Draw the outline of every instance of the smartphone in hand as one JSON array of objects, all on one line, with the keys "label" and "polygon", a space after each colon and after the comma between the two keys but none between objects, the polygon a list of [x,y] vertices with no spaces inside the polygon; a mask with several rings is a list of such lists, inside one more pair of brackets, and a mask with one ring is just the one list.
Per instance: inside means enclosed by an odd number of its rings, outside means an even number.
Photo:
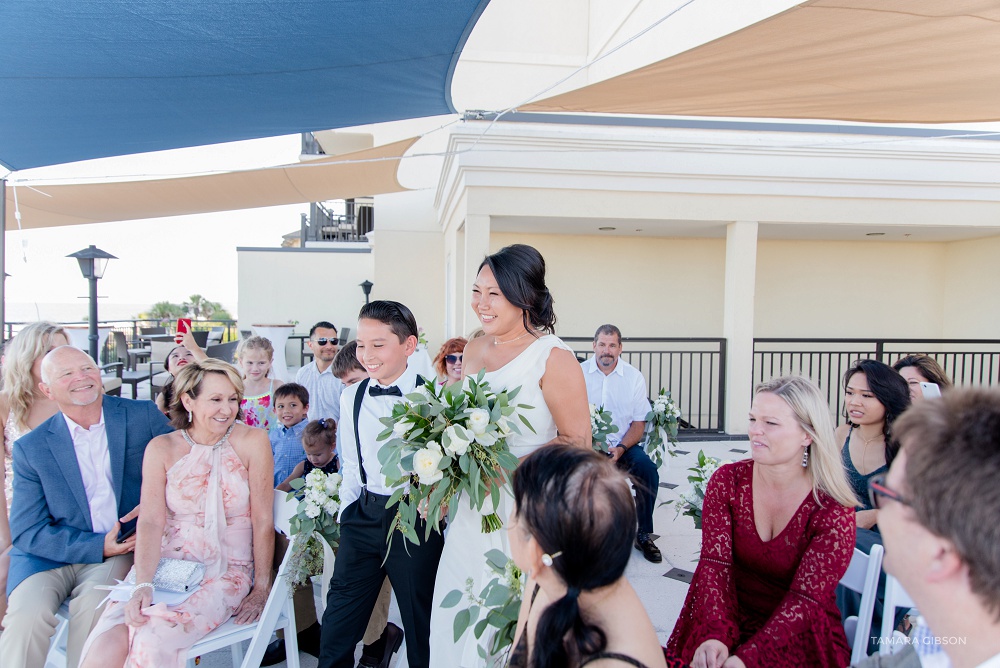
[{"label": "smartphone in hand", "polygon": [[120,544],[124,542],[129,538],[136,533],[137,523],[133,521],[121,527],[119,534],[116,539],[116,543]]},{"label": "smartphone in hand", "polygon": [[923,398],[941,398],[941,393],[938,384],[930,382],[921,382],[920,385]]},{"label": "smartphone in hand", "polygon": [[182,335],[191,331],[191,326],[192,322],[190,318],[178,318],[177,322],[175,339],[175,343],[180,344],[183,339]]}]

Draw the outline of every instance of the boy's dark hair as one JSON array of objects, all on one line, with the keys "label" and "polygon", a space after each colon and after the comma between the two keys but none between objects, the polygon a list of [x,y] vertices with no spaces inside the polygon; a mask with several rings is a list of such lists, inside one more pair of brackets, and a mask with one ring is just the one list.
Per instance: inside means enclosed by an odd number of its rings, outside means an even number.
[{"label": "boy's dark hair", "polygon": [[319,328],[332,329],[339,334],[339,330],[331,323],[327,321],[319,321],[312,326],[309,332],[309,338],[312,338],[315,332]]},{"label": "boy's dark hair", "polygon": [[359,319],[369,319],[377,321],[389,326],[392,331],[403,344],[409,336],[418,337],[418,330],[416,320],[409,308],[398,302],[386,300],[377,300],[363,306],[359,314]]},{"label": "boy's dark hair", "polygon": [[351,341],[343,346],[336,355],[332,363],[331,372],[336,378],[341,379],[352,371],[356,371],[366,372],[365,368],[357,359],[357,341]]},{"label": "boy's dark hair", "polygon": [[279,398],[295,396],[301,402],[303,406],[308,406],[309,402],[309,394],[307,388],[295,382],[284,384],[276,388],[273,394],[276,403]]}]

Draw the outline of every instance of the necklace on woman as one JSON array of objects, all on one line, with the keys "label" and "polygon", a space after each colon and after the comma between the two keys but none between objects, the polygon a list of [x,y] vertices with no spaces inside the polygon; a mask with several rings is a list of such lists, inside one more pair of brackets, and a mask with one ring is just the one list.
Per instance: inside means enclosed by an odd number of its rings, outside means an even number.
[{"label": "necklace on woman", "polygon": [[880,440],[884,438],[884,434],[880,433],[876,435],[869,439],[865,438],[859,428],[858,432],[859,436],[862,440],[864,445],[863,449],[862,462],[862,467],[865,467],[866,462],[867,450],[870,443]]},{"label": "necklace on woman", "polygon": [[529,331],[525,331],[524,333],[516,337],[506,341],[502,341],[498,338],[494,336],[493,343],[495,345],[503,345],[508,344],[523,338],[530,335],[532,333]]},{"label": "necklace on woman", "polygon": [[210,447],[214,449],[217,449],[223,445],[227,440],[235,426],[235,422],[230,426],[222,437],[214,444],[200,444],[193,440],[187,429],[181,430],[181,433],[186,442],[193,447],[194,446],[199,445],[203,447]]}]

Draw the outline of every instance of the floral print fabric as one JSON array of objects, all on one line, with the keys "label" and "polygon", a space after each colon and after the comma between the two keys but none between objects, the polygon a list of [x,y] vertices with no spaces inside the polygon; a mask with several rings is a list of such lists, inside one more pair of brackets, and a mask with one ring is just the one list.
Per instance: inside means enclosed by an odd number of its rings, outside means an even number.
[{"label": "floral print fabric", "polygon": [[[135,668],[184,668],[188,649],[197,641],[228,620],[251,588],[253,571],[252,554],[252,533],[248,472],[227,440],[218,447],[197,445],[168,470],[165,494],[167,516],[161,543],[161,556],[200,562],[206,564],[206,578],[199,590],[178,606],[154,605],[147,609],[150,619],[146,625],[137,628],[129,627],[130,651],[125,666]],[[84,657],[91,642],[113,626],[124,623],[124,603],[108,603],[84,650]]]}]

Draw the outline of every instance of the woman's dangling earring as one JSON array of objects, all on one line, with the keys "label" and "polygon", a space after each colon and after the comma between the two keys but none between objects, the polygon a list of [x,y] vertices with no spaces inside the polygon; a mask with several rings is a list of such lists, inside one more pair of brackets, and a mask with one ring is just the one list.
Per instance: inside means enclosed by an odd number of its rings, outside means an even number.
[{"label": "woman's dangling earring", "polygon": [[[187,414],[189,424],[193,424],[193,421],[192,412],[189,410]],[[804,463],[803,466],[805,465]]]},{"label": "woman's dangling earring", "polygon": [[807,445],[804,450],[804,452],[802,460],[802,464],[801,464],[803,468],[807,468],[808,464],[809,454],[809,445]]}]

